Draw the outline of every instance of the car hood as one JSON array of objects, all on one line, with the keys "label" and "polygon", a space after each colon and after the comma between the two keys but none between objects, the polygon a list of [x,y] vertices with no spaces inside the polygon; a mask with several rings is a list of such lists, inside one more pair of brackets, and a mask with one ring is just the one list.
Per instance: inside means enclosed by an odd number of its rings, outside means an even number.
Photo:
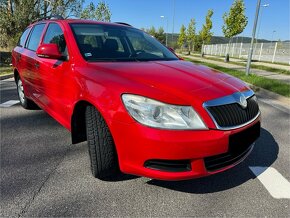
[{"label": "car hood", "polygon": [[[247,86],[239,80],[231,76],[201,65],[196,65],[190,62],[182,61],[151,61],[149,62],[130,62],[90,63],[91,67],[98,68],[95,70],[108,74],[113,74],[119,77],[126,78],[131,81],[148,86],[153,89],[157,89],[170,95],[174,95],[180,98],[187,99],[193,95],[201,101],[205,101],[234,93],[235,92],[247,89]],[[194,94],[199,92],[199,95]]]}]

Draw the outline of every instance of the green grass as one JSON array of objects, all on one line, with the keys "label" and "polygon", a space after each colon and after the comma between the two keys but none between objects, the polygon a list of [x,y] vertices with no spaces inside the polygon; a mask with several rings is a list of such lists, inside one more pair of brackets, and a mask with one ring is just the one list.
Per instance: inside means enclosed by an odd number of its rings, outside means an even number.
[{"label": "green grass", "polygon": [[[270,72],[278,73],[281,74],[290,75],[290,70],[287,70],[275,68],[266,66],[256,65],[252,63],[251,66],[251,68],[253,68],[262,70]],[[212,57],[204,57],[205,59],[217,61],[221,62],[225,62],[221,59]],[[229,63],[241,66],[246,66],[246,63],[242,63],[233,61],[230,61]]]},{"label": "green grass", "polygon": [[204,62],[200,61],[194,61],[188,58],[185,58],[185,60],[195,63],[201,64],[215,69],[231,75],[251,84],[265,89],[276,93],[286,97],[290,97],[290,85],[286,83],[276,80],[263,77],[252,74],[248,76],[245,75],[245,72],[240,71],[218,66],[217,65]]},{"label": "green grass", "polygon": [[[279,65],[288,66],[290,67],[289,64],[280,62],[274,62],[274,63],[270,61],[263,61],[253,60],[252,62],[267,63],[274,65],[278,65],[276,66],[279,67]],[[196,52],[193,53],[192,51],[191,55],[199,57],[201,57],[201,54]],[[244,58],[239,59],[246,62],[248,60]],[[212,57],[205,57],[209,59],[212,58],[214,57]],[[216,58],[216,60],[220,60],[222,59]],[[223,58],[225,57],[219,56]],[[235,63],[237,63],[236,61]]]},{"label": "green grass", "polygon": [[0,67],[0,76],[3,76],[8,75],[13,73],[13,71],[12,67]]},{"label": "green grass", "polygon": [[13,71],[11,67],[0,67],[0,76],[5,76],[6,75],[13,74]]}]

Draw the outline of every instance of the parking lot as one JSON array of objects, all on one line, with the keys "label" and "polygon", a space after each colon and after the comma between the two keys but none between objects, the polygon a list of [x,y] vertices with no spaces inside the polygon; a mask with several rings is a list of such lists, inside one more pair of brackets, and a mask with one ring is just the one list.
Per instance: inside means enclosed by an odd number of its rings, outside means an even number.
[{"label": "parking lot", "polygon": [[185,216],[210,217],[223,216],[290,217],[290,211],[290,133],[290,109],[284,106],[258,95],[262,117],[262,125],[261,136],[258,140],[251,154],[243,163],[228,171],[209,177],[186,181],[173,182],[153,180],[148,178],[125,175],[119,177],[114,181],[101,181],[92,177],[89,167],[89,160],[86,143],[71,145],[70,133],[42,110],[23,110],[17,101],[16,88],[13,79],[0,81],[1,87],[0,109],[1,117],[1,211],[0,216],[34,216],[38,217],[49,216],[61,217],[66,216],[88,217],[97,216]]}]

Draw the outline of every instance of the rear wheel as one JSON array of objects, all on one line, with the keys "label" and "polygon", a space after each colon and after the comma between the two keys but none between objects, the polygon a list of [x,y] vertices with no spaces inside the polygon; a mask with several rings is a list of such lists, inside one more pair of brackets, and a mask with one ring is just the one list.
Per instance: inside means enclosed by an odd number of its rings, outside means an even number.
[{"label": "rear wheel", "polygon": [[19,100],[22,107],[26,109],[38,109],[38,106],[31,100],[26,97],[23,86],[22,80],[21,80],[19,76],[17,79],[17,91]]},{"label": "rear wheel", "polygon": [[86,109],[86,128],[88,145],[89,153],[91,164],[91,170],[94,177],[101,179],[105,179],[115,177],[119,171],[117,155],[114,142],[112,136],[108,127],[105,121],[99,112],[92,106],[88,106]]}]

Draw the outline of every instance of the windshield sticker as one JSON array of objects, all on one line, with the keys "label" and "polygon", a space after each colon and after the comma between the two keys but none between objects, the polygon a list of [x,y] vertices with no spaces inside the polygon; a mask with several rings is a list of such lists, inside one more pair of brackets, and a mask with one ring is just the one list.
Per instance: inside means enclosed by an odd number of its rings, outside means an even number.
[{"label": "windshield sticker", "polygon": [[85,55],[84,53],[85,57],[91,57],[93,55],[90,53],[85,53]]}]

